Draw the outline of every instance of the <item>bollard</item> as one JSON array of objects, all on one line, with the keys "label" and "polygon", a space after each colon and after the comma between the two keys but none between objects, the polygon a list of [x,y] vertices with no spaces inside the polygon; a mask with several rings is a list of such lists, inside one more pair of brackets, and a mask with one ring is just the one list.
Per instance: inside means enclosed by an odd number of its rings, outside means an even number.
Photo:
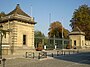
[{"label": "bollard", "polygon": [[65,51],[63,51],[64,54],[62,55],[65,55]]},{"label": "bollard", "polygon": [[27,59],[27,51],[25,56],[26,56]]},{"label": "bollard", "polygon": [[70,56],[70,52],[69,50],[69,54]]},{"label": "bollard", "polygon": [[0,60],[0,65],[1,63],[1,58]]},{"label": "bollard", "polygon": [[61,51],[61,55],[63,55],[63,51]]},{"label": "bollard", "polygon": [[46,51],[45,56],[47,59],[47,53]]},{"label": "bollard", "polygon": [[59,51],[57,51],[57,56],[59,56]]},{"label": "bollard", "polygon": [[52,52],[52,56],[53,58],[53,54]]},{"label": "bollard", "polygon": [[40,54],[39,52],[38,59],[40,59]]},{"label": "bollard", "polygon": [[33,60],[35,56],[34,52],[33,51]]},{"label": "bollard", "polygon": [[77,50],[77,53],[79,53],[79,50]]},{"label": "bollard", "polygon": [[75,53],[74,49],[73,51],[73,55]]},{"label": "bollard", "polygon": [[5,63],[6,59],[4,58],[2,59],[3,63],[3,67],[5,67]]}]

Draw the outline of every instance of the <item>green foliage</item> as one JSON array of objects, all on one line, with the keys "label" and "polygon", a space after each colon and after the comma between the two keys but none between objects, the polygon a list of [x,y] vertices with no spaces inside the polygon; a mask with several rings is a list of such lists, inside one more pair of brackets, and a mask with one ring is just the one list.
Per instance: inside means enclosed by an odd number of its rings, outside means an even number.
[{"label": "green foliage", "polygon": [[38,44],[40,41],[42,44],[42,39],[45,37],[44,34],[40,31],[35,31],[34,34],[35,40],[35,44]]},{"label": "green foliage", "polygon": [[[62,25],[59,21],[55,21],[57,22],[54,22],[50,24],[49,33],[48,32],[49,37],[54,37],[55,36],[57,38],[62,38]],[[69,31],[64,28],[63,27],[63,32],[64,38],[67,38],[68,36]]]},{"label": "green foliage", "polygon": [[[39,46],[38,45],[39,43],[43,43],[43,39],[45,38],[45,35],[40,31],[35,31],[34,34],[34,44],[35,48]],[[43,45],[44,45],[45,44],[43,44]]]},{"label": "green foliage", "polygon": [[80,7],[74,11],[72,18],[70,21],[71,23],[70,25],[72,28],[73,31],[76,27],[79,27],[81,31],[85,32],[86,36],[86,39],[90,40],[90,7],[87,6],[89,5],[80,5],[82,6],[78,6]]},{"label": "green foliage", "polygon": [[0,13],[0,18],[5,16],[7,15],[3,12]]},{"label": "green foliage", "polygon": [[39,42],[38,47],[37,46],[36,50],[39,51],[43,50],[43,46],[41,42]]},{"label": "green foliage", "polygon": [[34,34],[35,37],[45,37],[45,35],[40,31],[35,31]]}]

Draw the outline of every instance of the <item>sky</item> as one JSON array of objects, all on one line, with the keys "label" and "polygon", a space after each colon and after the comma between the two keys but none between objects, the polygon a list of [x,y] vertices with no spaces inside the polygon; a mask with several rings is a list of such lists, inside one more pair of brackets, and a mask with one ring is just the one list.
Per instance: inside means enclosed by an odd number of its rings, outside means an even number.
[{"label": "sky", "polygon": [[[56,21],[60,21],[62,23],[63,27],[69,30],[70,31],[71,31],[71,27],[69,26],[70,22],[71,17],[72,19],[73,11],[74,13],[75,9],[78,9],[78,7],[84,4],[88,4],[86,5],[90,6],[90,0],[0,0],[0,12],[2,12],[2,11],[6,13],[6,14],[10,12],[15,9],[16,5],[19,4],[20,4],[21,9],[29,15],[35,18],[35,22],[37,22],[37,24],[35,26],[35,30],[38,30],[45,34],[47,36],[49,31],[48,30],[51,23]],[[50,15],[51,13],[51,17]],[[52,19],[49,19],[50,18]]]}]

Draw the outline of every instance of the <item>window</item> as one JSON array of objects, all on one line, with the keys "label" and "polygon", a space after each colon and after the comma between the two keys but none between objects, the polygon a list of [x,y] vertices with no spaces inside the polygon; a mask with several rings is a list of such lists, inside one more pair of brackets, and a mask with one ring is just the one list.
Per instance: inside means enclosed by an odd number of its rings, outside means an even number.
[{"label": "window", "polygon": [[23,45],[26,45],[26,35],[23,35]]},{"label": "window", "polygon": [[76,40],[74,40],[74,46],[76,46]]}]

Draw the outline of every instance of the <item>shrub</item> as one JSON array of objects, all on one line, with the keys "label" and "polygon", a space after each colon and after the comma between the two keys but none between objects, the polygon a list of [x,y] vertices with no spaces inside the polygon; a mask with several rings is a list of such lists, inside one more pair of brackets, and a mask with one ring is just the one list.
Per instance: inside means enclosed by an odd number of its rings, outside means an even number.
[{"label": "shrub", "polygon": [[43,50],[43,46],[41,42],[38,44],[38,48],[37,46],[36,51],[42,51]]},{"label": "shrub", "polygon": [[66,47],[66,49],[70,49],[71,47],[71,45],[69,43]]}]

